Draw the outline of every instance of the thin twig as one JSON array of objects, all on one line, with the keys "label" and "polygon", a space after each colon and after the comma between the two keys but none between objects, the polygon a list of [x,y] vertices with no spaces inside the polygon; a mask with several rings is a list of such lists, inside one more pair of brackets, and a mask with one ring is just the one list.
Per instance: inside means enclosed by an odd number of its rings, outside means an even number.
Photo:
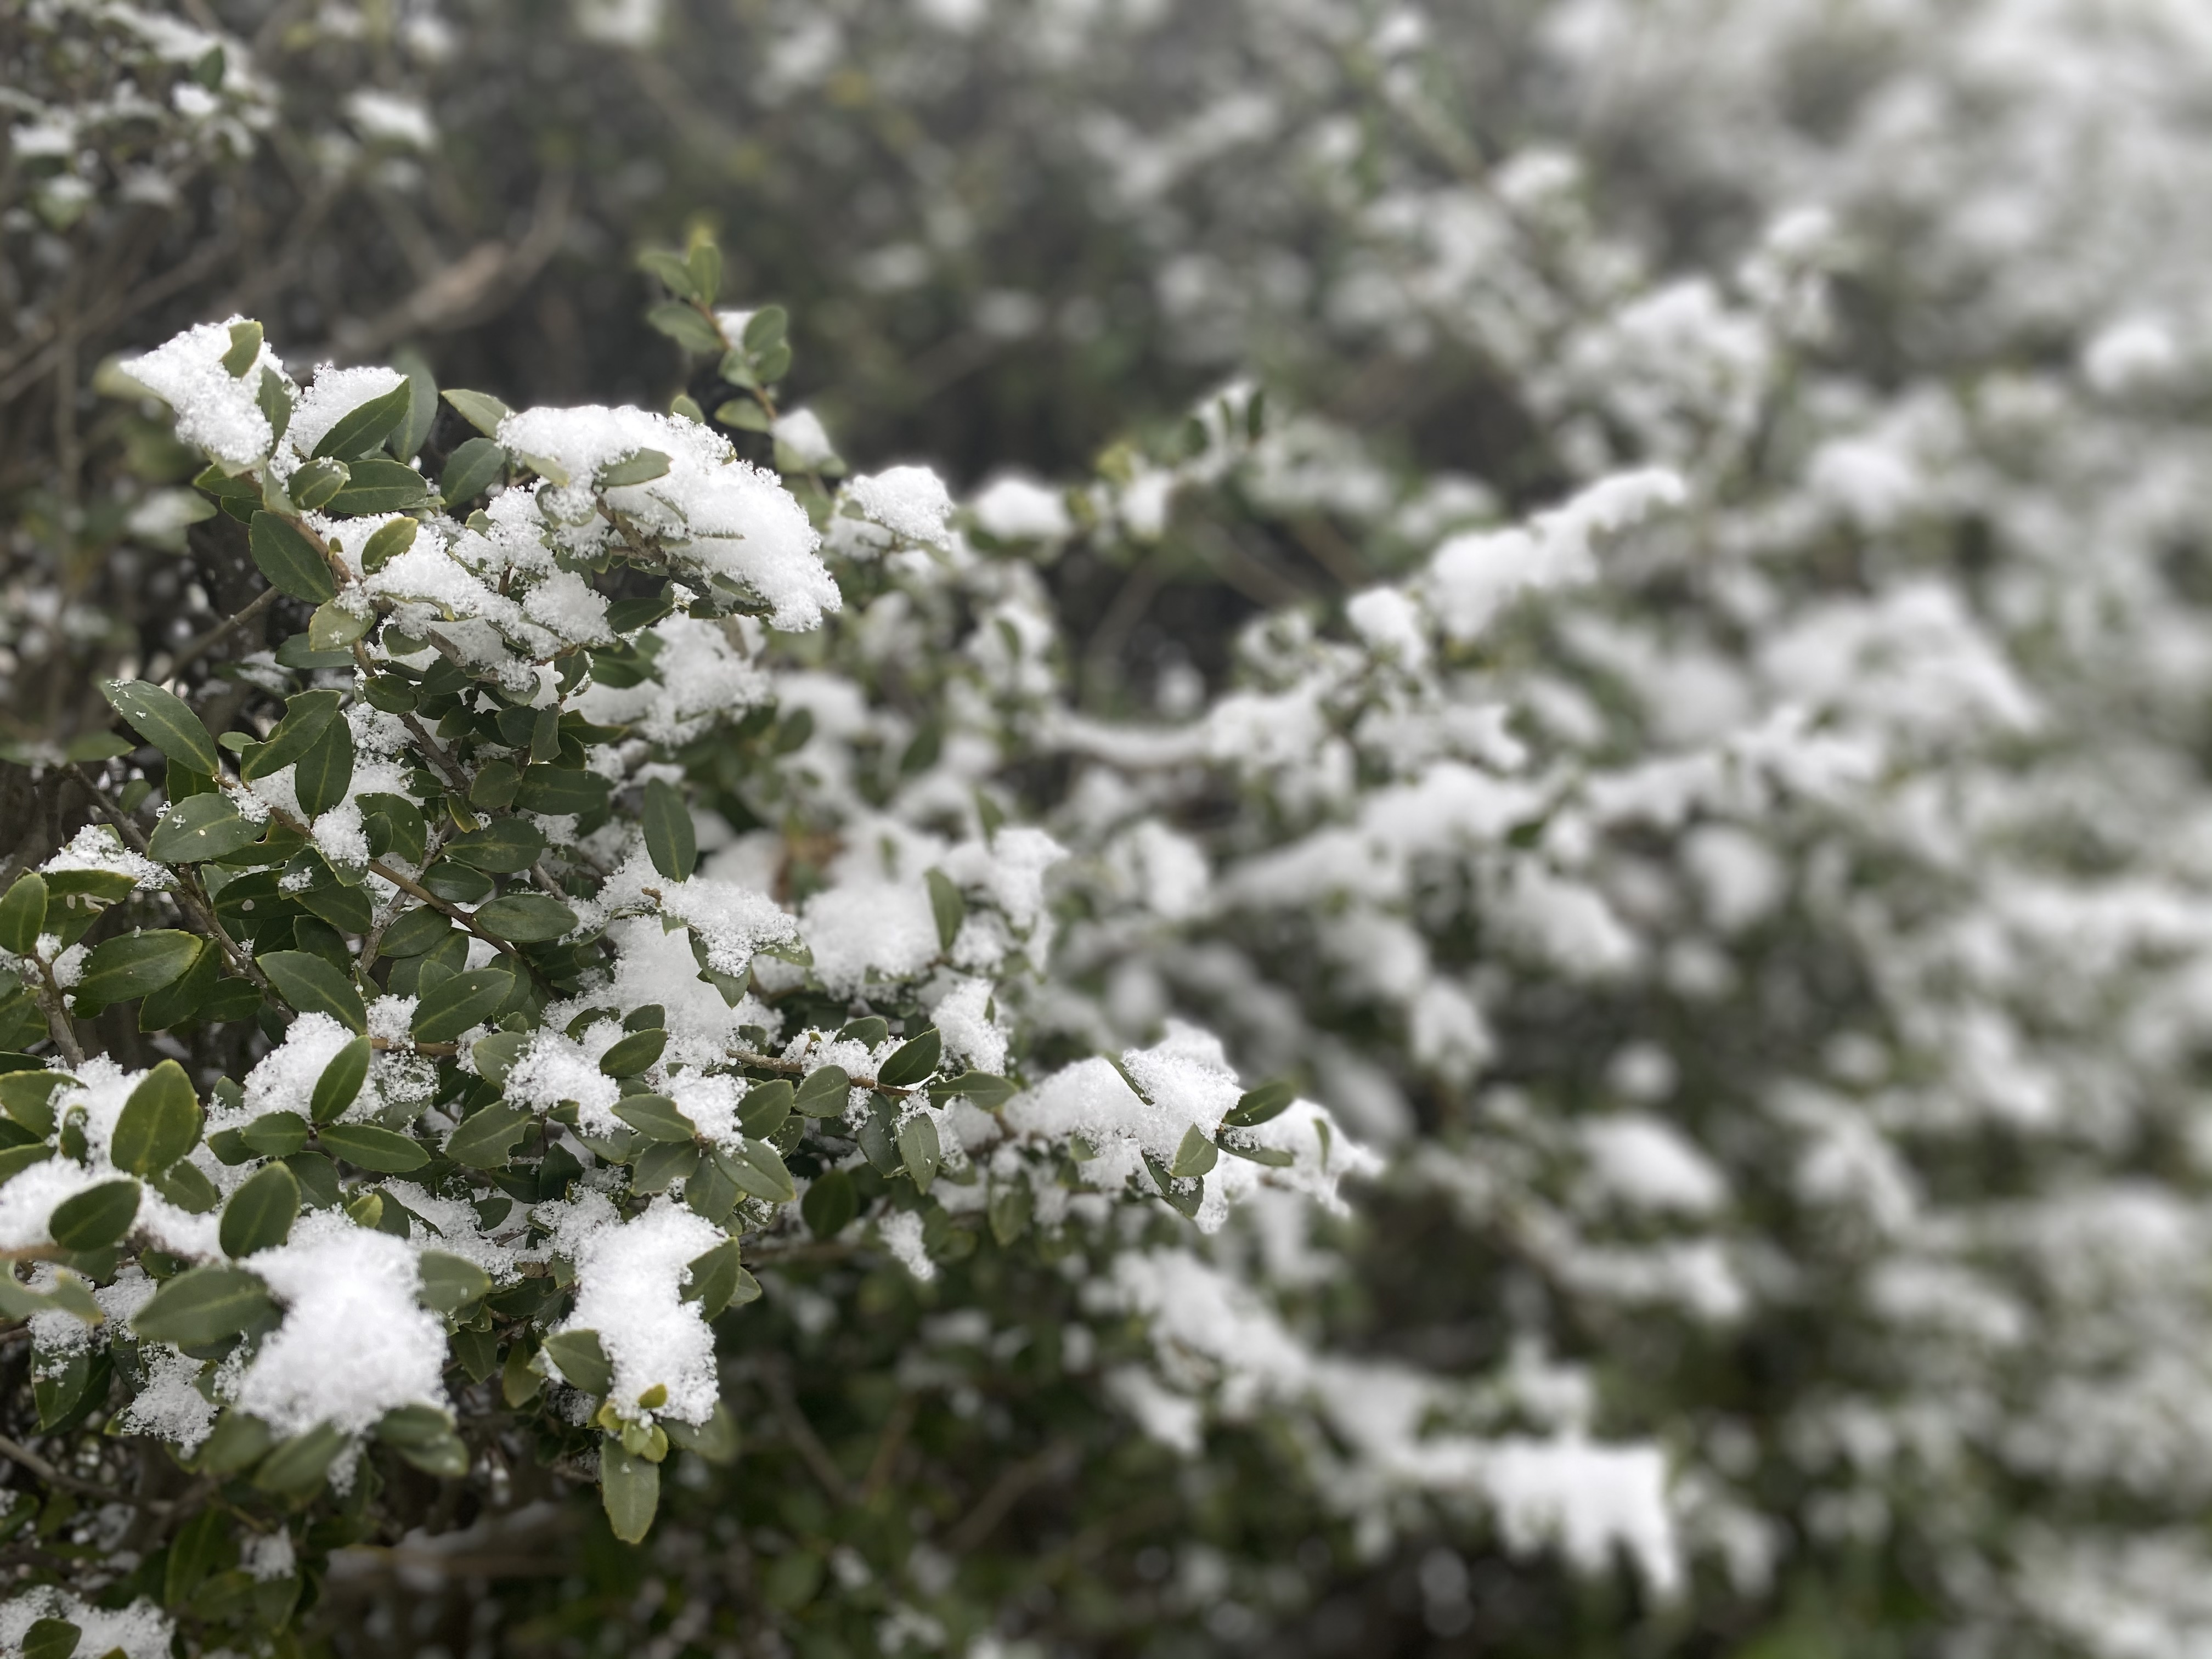
[{"label": "thin twig", "polygon": [[945,1536],[945,1548],[952,1554],[966,1553],[980,1545],[1018,1502],[1035,1487],[1071,1474],[1077,1459],[1077,1447],[1070,1441],[1060,1440],[1004,1471],[972,1508]]},{"label": "thin twig", "polygon": [[38,1454],[4,1436],[0,1436],[0,1455],[10,1459],[47,1484],[106,1502],[144,1509],[157,1513],[167,1513],[173,1506],[165,1500],[137,1498],[63,1472]]},{"label": "thin twig", "polygon": [[872,1504],[888,1485],[895,1463],[917,1414],[919,1403],[915,1395],[902,1394],[894,1407],[856,1498],[858,1503],[864,1507]]},{"label": "thin twig", "polygon": [[246,606],[181,648],[161,678],[173,681],[196,661],[234,633],[265,613],[280,596],[282,591],[272,586],[265,589]]},{"label": "thin twig", "polygon": [[854,1501],[854,1492],[799,1407],[782,1367],[772,1364],[763,1368],[761,1375],[781,1425],[803,1461],[831,1498],[842,1504]]}]

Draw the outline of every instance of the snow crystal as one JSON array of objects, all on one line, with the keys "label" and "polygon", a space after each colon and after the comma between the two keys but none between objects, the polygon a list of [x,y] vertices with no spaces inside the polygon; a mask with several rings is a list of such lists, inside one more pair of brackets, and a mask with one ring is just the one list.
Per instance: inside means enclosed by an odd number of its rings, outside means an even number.
[{"label": "snow crystal", "polygon": [[909,541],[937,544],[944,539],[952,502],[943,482],[933,471],[923,466],[907,465],[890,468],[880,473],[854,477],[848,484],[843,495],[870,520]]},{"label": "snow crystal", "polygon": [[125,1431],[152,1436],[189,1454],[209,1436],[218,1409],[197,1387],[204,1364],[156,1345],[146,1344],[143,1352],[148,1366],[146,1376],[118,1419]]},{"label": "snow crystal", "polygon": [[611,1398],[624,1414],[635,1414],[637,1397],[658,1384],[667,1388],[667,1401],[656,1413],[688,1423],[704,1423],[712,1414],[718,1400],[714,1337],[696,1304],[680,1299],[690,1261],[724,1242],[722,1231],[675,1202],[660,1199],[632,1221],[617,1222],[611,1204],[600,1194],[590,1194],[562,1211],[540,1206],[538,1216],[556,1224],[557,1246],[576,1265],[577,1294],[574,1310],[562,1328],[595,1330],[615,1374]]},{"label": "snow crystal", "polygon": [[258,1582],[270,1582],[292,1576],[295,1567],[295,1553],[289,1532],[281,1529],[270,1534],[249,1537],[241,1547],[241,1565],[249,1577]]},{"label": "snow crystal", "polygon": [[41,874],[68,871],[100,870],[129,876],[141,892],[167,890],[173,878],[162,866],[125,848],[112,828],[104,824],[88,824],[79,830],[70,842],[38,866]]},{"label": "snow crystal", "polygon": [[878,1231],[885,1248],[916,1279],[926,1282],[934,1279],[937,1270],[923,1244],[924,1218],[916,1212],[896,1212],[882,1218],[878,1224]]},{"label": "snow crystal", "polygon": [[419,1274],[413,1247],[386,1233],[357,1226],[340,1211],[303,1213],[286,1243],[255,1254],[252,1266],[287,1306],[283,1325],[264,1343],[242,1379],[236,1404],[288,1437],[329,1421],[349,1434],[367,1431],[389,1410],[410,1404],[447,1405],[442,1376],[447,1359],[446,1335],[438,1318],[418,1304]]},{"label": "snow crystal", "polygon": [[1638,1210],[1697,1215],[1711,1214],[1726,1203],[1726,1181],[1713,1163],[1671,1126],[1656,1118],[1638,1113],[1622,1113],[1583,1123],[1580,1133],[1594,1180],[1606,1194]]},{"label": "snow crystal", "polygon": [[800,929],[813,957],[815,973],[831,991],[848,995],[860,991],[872,972],[890,980],[911,978],[925,972],[941,948],[927,888],[919,883],[854,883],[820,892],[806,902]]},{"label": "snow crystal", "polygon": [[222,1127],[239,1127],[270,1111],[289,1111],[308,1117],[313,1089],[331,1060],[356,1035],[330,1014],[310,1012],[298,1016],[286,1030],[283,1042],[257,1063],[244,1079],[244,1102],[234,1125],[227,1116],[222,1123],[210,1122],[210,1133]]},{"label": "snow crystal", "polygon": [[801,470],[812,470],[836,459],[836,453],[820,419],[811,410],[801,408],[782,412],[772,424],[772,435],[780,457],[787,455],[791,464]]},{"label": "snow crystal", "polygon": [[973,1069],[998,1075],[1005,1071],[1008,1037],[985,1012],[992,1000],[993,988],[989,981],[979,978],[962,978],[931,1009],[931,1020],[940,1034],[946,1055],[965,1060]]},{"label": "snow crystal", "polygon": [[1002,540],[1053,540],[1066,537],[1073,532],[1073,523],[1060,492],[1020,475],[1001,475],[983,489],[969,504],[978,526],[986,532]]},{"label": "snow crystal", "polygon": [[421,150],[428,150],[436,143],[437,130],[428,112],[419,101],[378,89],[362,88],[349,94],[343,102],[344,112],[365,140],[398,144]]},{"label": "snow crystal", "polygon": [[509,1072],[502,1091],[508,1103],[547,1113],[566,1101],[577,1106],[579,1127],[586,1133],[604,1135],[617,1133],[623,1126],[612,1109],[620,1098],[619,1083],[599,1072],[599,1056],[623,1034],[614,1021],[602,1021],[585,1031],[581,1042],[548,1027],[536,1030]]},{"label": "snow crystal", "polygon": [[232,348],[229,325],[244,319],[234,316],[222,323],[203,324],[185,331],[149,353],[121,362],[122,372],[167,402],[176,413],[178,438],[205,450],[228,470],[239,472],[267,457],[273,441],[271,424],[256,403],[263,369],[275,370],[282,376],[282,363],[264,343],[256,362],[243,377],[234,376],[221,361]]}]

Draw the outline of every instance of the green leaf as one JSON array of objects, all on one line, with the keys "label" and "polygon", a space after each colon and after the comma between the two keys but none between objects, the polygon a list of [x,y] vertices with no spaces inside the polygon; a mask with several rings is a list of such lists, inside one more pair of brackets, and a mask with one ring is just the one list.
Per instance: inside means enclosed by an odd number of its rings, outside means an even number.
[{"label": "green leaf", "polygon": [[349,481],[330,499],[325,510],[335,515],[365,515],[408,512],[427,505],[432,498],[430,483],[422,475],[401,461],[368,458],[352,462]]},{"label": "green leaf", "polygon": [[495,1087],[502,1085],[530,1041],[527,1033],[501,1031],[478,1040],[471,1048],[471,1056],[479,1075]]},{"label": "green leaf", "polygon": [[699,1303],[702,1316],[711,1321],[728,1306],[738,1288],[740,1275],[750,1279],[743,1267],[738,1243],[735,1239],[726,1239],[687,1263],[688,1281],[680,1293],[682,1301]]},{"label": "green leaf", "polygon": [[738,398],[725,401],[714,410],[714,418],[717,422],[742,429],[767,434],[772,429],[772,419],[757,402],[749,398]]},{"label": "green leaf", "polygon": [[618,1438],[611,1436],[606,1437],[602,1452],[600,1478],[604,1509],[614,1535],[623,1543],[638,1544],[649,1532],[657,1508],[659,1489],[659,1466],[624,1451]]},{"label": "green leaf", "polygon": [[883,1064],[878,1081],[887,1087],[907,1087],[924,1080],[934,1072],[941,1056],[941,1036],[933,1026],[902,1045]]},{"label": "green leaf", "polygon": [[446,402],[487,437],[495,437],[500,423],[511,416],[512,410],[500,400],[487,394],[460,389],[447,389],[441,394]]},{"label": "green leaf", "polygon": [[1168,1170],[1171,1176],[1182,1178],[1202,1176],[1214,1168],[1218,1161],[1218,1148],[1194,1125],[1188,1130],[1179,1145],[1174,1159]]},{"label": "green leaf", "polygon": [[0,948],[18,956],[30,955],[45,928],[48,896],[47,884],[37,873],[27,873],[18,878],[0,899]]},{"label": "green leaf", "polygon": [[360,564],[364,573],[374,574],[411,548],[419,532],[419,521],[410,518],[398,518],[381,526],[368,537],[361,548]]},{"label": "green leaf", "polygon": [[979,1072],[969,1072],[951,1079],[932,1083],[928,1092],[935,1098],[965,1095],[984,1111],[996,1112],[1018,1091],[1016,1085],[1006,1078]]},{"label": "green leaf", "polygon": [[649,250],[638,256],[641,267],[653,272],[673,292],[688,300],[697,299],[711,305],[713,295],[700,292],[694,275],[684,257],[665,250]]},{"label": "green leaf", "polygon": [[258,957],[258,963],[285,1000],[297,1012],[329,1013],[358,1035],[366,1032],[366,1012],[361,994],[349,978],[322,957],[304,951],[285,950]]},{"label": "green leaf", "polygon": [[576,928],[578,919],[572,908],[547,896],[519,892],[492,900],[474,913],[478,924],[509,940],[520,943],[542,942],[559,939]]},{"label": "green leaf", "polygon": [[1188,1218],[1194,1218],[1203,1201],[1203,1177],[1179,1180],[1172,1176],[1168,1166],[1152,1152],[1143,1153],[1143,1160],[1159,1192],[1171,1207]]},{"label": "green leaf", "polygon": [[1268,1083],[1243,1094],[1234,1107],[1222,1117],[1224,1127],[1245,1128],[1258,1127],[1281,1115],[1296,1097],[1295,1085],[1286,1080]]},{"label": "green leaf", "polygon": [[141,1200],[141,1188],[135,1179],[105,1182],[80,1192],[56,1206],[50,1218],[49,1230],[54,1243],[66,1250],[81,1251],[100,1249],[118,1243],[126,1236],[137,1215]]},{"label": "green leaf", "polygon": [[346,1045],[326,1064],[313,1091],[310,1109],[311,1120],[319,1126],[337,1119],[357,1097],[367,1078],[372,1058],[372,1046],[367,1036],[358,1036]]},{"label": "green leaf", "polygon": [[350,476],[350,468],[343,461],[327,459],[307,462],[287,481],[286,489],[295,506],[310,511],[325,506],[345,484]]},{"label": "green leaf", "polygon": [[53,1133],[56,1125],[50,1097],[62,1084],[75,1080],[64,1071],[26,1069],[0,1075],[0,1109],[7,1118],[43,1139]]},{"label": "green leaf", "polygon": [[301,1151],[308,1139],[309,1125],[306,1118],[295,1111],[279,1109],[262,1114],[236,1133],[250,1152],[266,1158],[283,1158]]},{"label": "green leaf", "polygon": [[896,1137],[903,1165],[919,1191],[927,1192],[935,1177],[942,1161],[941,1146],[935,1122],[926,1115],[915,1115],[899,1124]]},{"label": "green leaf", "polygon": [[454,1314],[490,1293],[492,1282],[483,1268],[463,1257],[435,1250],[424,1250],[417,1259],[421,1279],[420,1300],[440,1313]]},{"label": "green leaf", "polygon": [[627,1078],[644,1072],[659,1060],[668,1041],[665,1030],[654,1029],[635,1032],[618,1040],[607,1049],[598,1062],[600,1072],[609,1077]]},{"label": "green leaf", "polygon": [[690,305],[675,300],[657,303],[645,314],[647,324],[675,341],[684,351],[702,355],[719,355],[726,346],[717,328]]},{"label": "green leaf", "polygon": [[113,732],[103,730],[82,733],[70,741],[64,750],[64,757],[70,761],[83,763],[118,758],[129,755],[137,746],[135,743]]},{"label": "green leaf", "polygon": [[242,757],[239,769],[240,777],[251,782],[300,761],[322,736],[343,706],[343,694],[331,689],[300,692],[287,700],[286,714],[271,732],[267,740]]},{"label": "green leaf", "polygon": [[161,862],[174,864],[198,862],[222,857],[254,844],[263,835],[262,826],[246,821],[227,796],[214,793],[193,795],[173,805],[155,829],[149,841],[148,855]]},{"label": "green leaf", "polygon": [[380,955],[396,959],[422,955],[437,948],[453,934],[455,929],[444,914],[426,905],[407,912],[387,927],[380,942]]},{"label": "green leaf", "polygon": [[355,768],[356,752],[349,723],[341,719],[332,720],[295,766],[294,788],[302,812],[311,819],[343,801],[349,787]]},{"label": "green leaf", "polygon": [[444,1149],[445,1156],[454,1163],[471,1169],[489,1170],[504,1167],[532,1121],[529,1114],[507,1106],[495,1104],[481,1109],[464,1120],[447,1139]]},{"label": "green leaf", "polygon": [[823,1066],[809,1074],[797,1085],[793,1104],[799,1113],[811,1118],[840,1117],[847,1111],[851,1082],[847,1072],[835,1065]]},{"label": "green leaf", "polygon": [[324,555],[297,525],[284,516],[264,511],[254,514],[249,527],[249,549],[254,562],[271,585],[289,596],[319,605],[335,596],[337,586]]},{"label": "green leaf", "polygon": [[149,681],[110,681],[102,685],[103,695],[136,732],[171,761],[202,775],[215,776],[220,770],[220,754],[204,724],[181,699]]},{"label": "green leaf", "polygon": [[635,485],[664,477],[670,471],[671,459],[665,453],[647,448],[641,448],[622,459],[602,466],[595,481],[600,488],[617,488]]},{"label": "green leaf", "polygon": [[858,1212],[859,1198],[850,1174],[842,1170],[831,1169],[813,1180],[801,1201],[800,1212],[807,1226],[818,1238],[833,1238],[854,1220]]},{"label": "green leaf", "polygon": [[721,278],[722,259],[719,248],[712,240],[696,235],[690,248],[685,263],[696,297],[702,303],[711,306],[716,300]]},{"label": "green leaf", "polygon": [[135,999],[159,990],[183,976],[195,964],[206,942],[194,934],[179,930],[149,930],[111,939],[92,949],[74,992],[80,1004],[105,1006]]},{"label": "green leaf", "polygon": [[383,1173],[405,1173],[422,1167],[430,1160],[428,1152],[410,1136],[368,1124],[335,1123],[321,1127],[317,1134],[323,1150],[362,1167]]},{"label": "green leaf", "polygon": [[166,1200],[191,1214],[204,1214],[213,1211],[221,1201],[221,1194],[206,1175],[191,1163],[180,1161],[151,1177],[151,1184]]},{"label": "green leaf", "polygon": [[[71,1659],[82,1638],[80,1626],[64,1620],[47,1617],[36,1620],[26,1630],[21,1643],[21,1659]],[[210,1517],[220,1522],[220,1517],[211,1514]]]},{"label": "green leaf", "polygon": [[118,1118],[111,1137],[111,1158],[117,1167],[137,1176],[149,1176],[174,1164],[198,1144],[204,1121],[202,1108],[187,1074],[174,1059],[163,1060],[133,1089]]},{"label": "green leaf", "polygon": [[263,326],[259,322],[247,319],[230,325],[228,331],[231,343],[221,359],[224,369],[234,379],[242,379],[252,368],[259,357],[264,338]]},{"label": "green leaf", "polygon": [[225,1255],[236,1260],[285,1243],[300,1209],[301,1192],[296,1176],[283,1163],[270,1163],[258,1171],[233,1192],[222,1211],[218,1237]]},{"label": "green leaf", "polygon": [[[258,1462],[276,1442],[272,1430],[261,1419],[234,1410],[226,1410],[217,1420],[207,1440],[202,1444],[193,1460],[193,1467],[205,1474],[224,1475],[238,1473]],[[179,1346],[197,1346],[218,1338],[193,1342],[180,1341]],[[224,1268],[212,1268],[196,1271],[222,1273],[236,1271]],[[274,1320],[274,1303],[268,1305],[268,1316]],[[251,1275],[240,1273],[239,1277],[251,1280]]]},{"label": "green leaf", "polygon": [[641,823],[647,848],[655,869],[671,880],[681,881],[689,878],[696,863],[696,848],[694,824],[681,793],[662,779],[648,780],[644,791]]},{"label": "green leaf", "polygon": [[587,1394],[604,1398],[613,1386],[613,1370],[595,1329],[571,1329],[548,1336],[542,1349],[564,1380]]},{"label": "green leaf", "polygon": [[738,1123],[745,1134],[763,1139],[774,1136],[789,1118],[794,1108],[795,1090],[787,1079],[779,1079],[756,1086],[744,1097],[738,1110]]},{"label": "green leaf", "polygon": [[769,305],[755,311],[747,322],[742,337],[745,351],[757,355],[785,341],[789,317],[784,307]]},{"label": "green leaf", "polygon": [[697,1135],[696,1126],[666,1097],[651,1092],[623,1096],[613,1108],[615,1115],[652,1139],[666,1142],[686,1142]]},{"label": "green leaf", "polygon": [[457,974],[422,994],[410,1028],[416,1040],[426,1042],[453,1042],[471,1028],[492,1019],[514,992],[514,976],[503,968],[487,967]]},{"label": "green leaf", "polygon": [[54,1149],[40,1141],[0,1150],[0,1186],[33,1165],[50,1160],[54,1155]]},{"label": "green leaf", "polygon": [[354,408],[334,423],[314,449],[314,458],[332,457],[350,462],[368,458],[408,418],[413,395],[410,382],[404,380],[389,391]]},{"label": "green leaf", "polygon": [[994,1237],[1001,1247],[1012,1244],[1027,1231],[1032,1216],[1035,1198],[1026,1181],[1016,1180],[996,1188],[988,1200],[987,1218]]},{"label": "green leaf", "polygon": [[741,1441],[736,1421],[726,1405],[719,1401],[706,1425],[691,1425],[675,1419],[664,1419],[662,1425],[672,1445],[714,1464],[724,1465],[734,1461],[740,1451]]},{"label": "green leaf", "polygon": [[417,352],[406,349],[395,355],[393,365],[405,374],[410,395],[406,413],[386,440],[391,452],[402,462],[415,457],[429,434],[437,416],[438,391],[428,364]]},{"label": "green leaf", "polygon": [[1286,1149],[1258,1145],[1239,1131],[1231,1130],[1222,1133],[1218,1144],[1218,1150],[1260,1164],[1274,1168],[1291,1167],[1296,1162],[1296,1154]]},{"label": "green leaf", "polygon": [[967,909],[965,899],[958,886],[940,870],[933,868],[924,872],[941,950],[950,951],[965,920]]},{"label": "green leaf", "polygon": [[779,342],[760,353],[755,360],[755,373],[759,382],[763,386],[773,386],[788,372],[793,358],[792,349],[787,342]]},{"label": "green leaf", "polygon": [[521,818],[496,818],[478,830],[453,837],[446,845],[446,855],[475,869],[492,873],[514,873],[526,869],[545,851],[546,841],[536,826]]},{"label": "green leaf", "polygon": [[885,1040],[890,1034],[889,1021],[882,1016],[871,1015],[850,1021],[836,1033],[836,1042],[855,1042],[872,1050]]},{"label": "green leaf", "polygon": [[292,397],[283,380],[272,368],[263,368],[256,394],[257,405],[270,422],[273,438],[280,441],[286,435],[293,410]]},{"label": "green leaf", "polygon": [[252,1486],[262,1491],[297,1501],[313,1495],[321,1486],[329,1468],[346,1443],[347,1436],[333,1424],[325,1423],[278,1444],[261,1462],[252,1478]]},{"label": "green leaf", "polygon": [[593,771],[534,763],[523,769],[514,805],[522,811],[556,815],[571,814],[584,817],[604,811],[609,801],[611,781]]},{"label": "green leaf", "polygon": [[354,611],[337,599],[333,599],[319,607],[311,617],[307,632],[311,648],[316,652],[343,650],[365,635],[375,622],[373,610]]},{"label": "green leaf", "polygon": [[768,1141],[747,1138],[738,1154],[716,1154],[724,1172],[742,1191],[773,1204],[792,1203],[797,1197],[795,1185],[780,1154]]}]

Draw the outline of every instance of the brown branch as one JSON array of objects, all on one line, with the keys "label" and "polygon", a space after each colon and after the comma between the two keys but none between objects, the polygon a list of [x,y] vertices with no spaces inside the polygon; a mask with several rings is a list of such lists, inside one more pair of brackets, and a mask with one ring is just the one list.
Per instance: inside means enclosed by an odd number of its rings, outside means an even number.
[{"label": "brown branch", "polygon": [[182,648],[161,677],[165,679],[175,679],[183,671],[242,627],[265,613],[280,596],[280,591],[271,586],[244,607]]},{"label": "brown branch", "polygon": [[1037,1486],[1066,1478],[1073,1473],[1078,1462],[1078,1449],[1073,1442],[1062,1439],[1006,1469],[945,1537],[945,1548],[952,1554],[963,1554],[978,1547],[1019,1500]]},{"label": "brown branch", "polygon": [[0,1455],[11,1460],[48,1485],[109,1503],[139,1508],[163,1515],[173,1507],[165,1500],[137,1498],[64,1473],[38,1454],[5,1436],[0,1436]]}]

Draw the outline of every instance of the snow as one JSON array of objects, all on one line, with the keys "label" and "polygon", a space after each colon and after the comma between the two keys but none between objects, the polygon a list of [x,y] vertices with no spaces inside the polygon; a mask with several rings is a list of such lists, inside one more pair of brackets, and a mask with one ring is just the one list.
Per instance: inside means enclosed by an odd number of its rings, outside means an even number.
[{"label": "snow", "polygon": [[[595,1330],[615,1374],[611,1400],[626,1417],[659,1415],[693,1424],[708,1421],[719,1399],[712,1334],[695,1303],[680,1300],[689,1262],[723,1242],[721,1231],[672,1200],[659,1198],[633,1220],[619,1221],[605,1197],[589,1193],[568,1206],[540,1206],[538,1215],[554,1223],[557,1248],[574,1261],[577,1273],[576,1305],[562,1328]],[[638,1397],[657,1385],[668,1389],[666,1403],[649,1413],[636,1407]]]},{"label": "snow", "polygon": [[1003,540],[1058,540],[1071,534],[1074,526],[1060,492],[1020,474],[1003,474],[994,479],[969,503],[979,528]]},{"label": "snow", "polygon": [[207,450],[228,471],[240,472],[267,457],[274,440],[270,423],[256,402],[263,371],[274,371],[289,385],[280,361],[264,342],[255,362],[243,377],[233,376],[221,360],[232,349],[229,325],[245,319],[234,315],[222,323],[204,324],[185,331],[152,351],[122,362],[122,372],[168,403],[176,413],[179,439]]},{"label": "snow", "polygon": [[894,467],[876,474],[856,476],[847,483],[843,494],[866,517],[908,541],[928,544],[940,543],[946,536],[946,520],[953,504],[942,480],[927,467],[907,465]]}]

